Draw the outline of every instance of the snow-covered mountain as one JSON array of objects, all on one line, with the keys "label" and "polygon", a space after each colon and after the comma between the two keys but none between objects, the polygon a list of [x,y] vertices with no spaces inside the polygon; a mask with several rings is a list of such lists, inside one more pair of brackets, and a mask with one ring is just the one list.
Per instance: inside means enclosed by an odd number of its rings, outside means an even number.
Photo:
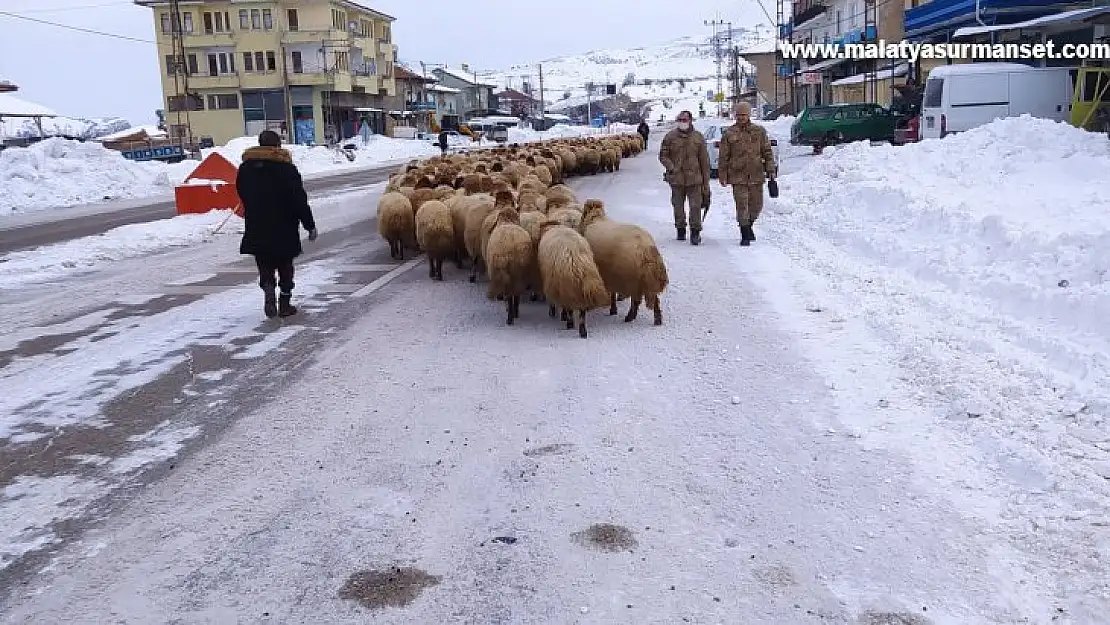
[{"label": "snow-covered mountain", "polygon": [[[90,119],[63,117],[42,118],[42,125],[43,133],[47,136],[60,136],[77,139],[89,140],[121,131],[132,127],[130,122],[121,118],[108,118]],[[19,138],[37,137],[39,133],[38,127],[33,119],[8,118],[0,122],[0,137]]]},{"label": "snow-covered mountain", "polygon": [[[544,97],[551,112],[587,102],[586,84],[616,84],[618,92],[626,94],[634,101],[647,102],[653,119],[674,114],[685,108],[696,113],[699,102],[709,111],[716,105],[706,99],[708,94],[717,90],[716,67],[711,34],[684,37],[655,45],[626,49],[605,49],[529,63],[519,63],[503,70],[484,73],[485,77],[501,86],[522,90],[526,82],[536,96],[539,90],[538,69],[542,62],[544,78]],[[753,28],[733,27],[732,43],[742,51],[763,45],[775,35],[769,26],[761,25]],[[741,69],[750,73],[751,65],[741,59]],[[727,62],[722,65],[722,74],[727,73]],[[723,90],[729,91],[726,79]]]}]

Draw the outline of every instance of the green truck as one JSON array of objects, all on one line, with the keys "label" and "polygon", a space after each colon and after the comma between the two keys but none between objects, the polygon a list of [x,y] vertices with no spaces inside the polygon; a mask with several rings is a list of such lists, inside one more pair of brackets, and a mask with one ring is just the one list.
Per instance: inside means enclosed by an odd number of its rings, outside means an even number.
[{"label": "green truck", "polygon": [[902,116],[877,104],[869,103],[850,103],[809,107],[802,111],[791,127],[791,145],[811,145],[816,153],[826,146],[864,140],[897,142],[895,130],[903,120]]}]

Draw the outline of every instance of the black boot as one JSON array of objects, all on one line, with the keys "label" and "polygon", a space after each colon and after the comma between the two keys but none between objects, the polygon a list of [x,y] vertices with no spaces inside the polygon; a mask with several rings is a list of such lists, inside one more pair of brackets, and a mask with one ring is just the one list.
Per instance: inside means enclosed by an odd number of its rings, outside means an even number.
[{"label": "black boot", "polygon": [[277,304],[277,300],[275,292],[273,289],[264,289],[264,313],[267,318],[272,318],[276,317],[278,313]]},{"label": "black boot", "polygon": [[756,237],[754,231],[754,220],[752,224],[748,228],[748,235],[751,242],[752,242],[756,241]]},{"label": "black boot", "polygon": [[752,240],[753,240],[752,235],[751,226],[740,226],[742,237],[740,243],[741,246],[749,246]]},{"label": "black boot", "polygon": [[298,310],[296,307],[291,305],[291,294],[282,293],[280,296],[278,306],[278,315],[281,317],[288,317],[296,314]]},{"label": "black boot", "polygon": [[677,241],[686,241],[686,230],[683,226],[678,228],[676,228],[677,232]]},{"label": "black boot", "polygon": [[691,233],[690,243],[695,246],[700,245],[701,241],[700,230],[693,230],[692,228]]}]

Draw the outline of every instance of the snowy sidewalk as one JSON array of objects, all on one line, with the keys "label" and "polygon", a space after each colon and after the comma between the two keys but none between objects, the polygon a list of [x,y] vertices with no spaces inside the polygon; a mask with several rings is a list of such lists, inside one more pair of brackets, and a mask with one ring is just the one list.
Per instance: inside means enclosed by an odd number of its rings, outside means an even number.
[{"label": "snowy sidewalk", "polygon": [[[443,284],[411,271],[299,379],[256,412],[240,420],[58,561],[11,608],[7,622],[64,622],[79,614],[89,622],[147,623],[172,617],[191,623],[266,622],[513,623],[976,623],[1045,622],[1057,615],[1049,561],[1033,561],[902,455],[859,440],[850,426],[860,416],[829,389],[749,276],[766,285],[777,253],[763,237],[749,250],[738,249],[730,207],[715,205],[702,248],[675,241],[655,150],[623,163],[621,172],[579,182],[579,198],[601,197],[615,218],[640,222],[655,234],[669,265],[673,287],[663,296],[664,327],[593,313],[589,340],[560,328],[541,305],[525,304],[518,326],[504,327],[501,307],[452,268]],[[352,587],[350,582],[388,576],[383,588]],[[957,467],[964,458],[945,455],[937,460]]]}]

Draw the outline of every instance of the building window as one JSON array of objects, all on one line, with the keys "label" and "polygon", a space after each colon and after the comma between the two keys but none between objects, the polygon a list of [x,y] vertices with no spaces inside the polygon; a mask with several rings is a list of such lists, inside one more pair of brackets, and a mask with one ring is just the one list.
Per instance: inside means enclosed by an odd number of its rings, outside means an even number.
[{"label": "building window", "polygon": [[170,125],[168,129],[171,138],[180,140],[188,138],[188,126],[184,124],[176,124],[174,125]]},{"label": "building window", "polygon": [[349,71],[349,58],[347,52],[335,52],[335,69],[338,71]]},{"label": "building window", "polygon": [[249,13],[247,9],[241,9],[239,12],[240,30],[247,30],[250,28]]},{"label": "building window", "polygon": [[214,76],[231,74],[235,73],[234,58],[234,53],[216,53],[207,55],[209,76]]},{"label": "building window", "polygon": [[193,16],[191,12],[187,12],[183,14],[184,26],[184,33],[188,34],[192,34],[194,32],[193,23]]},{"label": "building window", "polygon": [[212,94],[208,96],[208,106],[209,110],[230,110],[239,108],[239,100],[237,94]]},{"label": "building window", "polygon": [[164,34],[170,34],[172,28],[171,26],[172,22],[171,17],[169,13],[160,13],[161,32]]},{"label": "building window", "polygon": [[288,9],[287,12],[288,29],[291,31],[299,31],[299,18],[297,9]]},{"label": "building window", "polygon": [[346,31],[346,14],[342,11],[336,9],[332,9],[332,25],[334,29]]},{"label": "building window", "polygon": [[263,25],[266,30],[273,30],[273,17],[271,9],[263,9],[262,12],[263,21]]},{"label": "building window", "polygon": [[214,30],[214,26],[213,15],[211,12],[204,12],[202,16],[202,20],[205,34],[213,34]]},{"label": "building window", "polygon": [[242,52],[243,60],[243,65],[244,71],[249,72],[254,72],[253,54],[250,52]]},{"label": "building window", "polygon": [[276,65],[276,56],[274,51],[266,51],[266,65],[267,71],[273,72],[277,70]]},{"label": "building window", "polygon": [[303,62],[301,50],[300,52],[295,50],[291,52],[291,59],[292,69],[293,73],[299,74],[303,73]]},{"label": "building window", "polygon": [[255,30],[260,30],[262,26],[261,25],[261,11],[258,9],[251,9],[250,13],[251,15],[251,28]]},{"label": "building window", "polygon": [[228,12],[216,12],[214,15],[214,22],[215,32],[219,33],[230,32],[231,28],[231,24]]},{"label": "building window", "polygon": [[175,61],[175,55],[165,55],[165,64],[166,74],[171,76],[178,72],[178,67]]},{"label": "building window", "polygon": [[263,72],[265,67],[264,53],[260,51],[255,51],[255,71],[259,72]]},{"label": "building window", "polygon": [[191,76],[199,73],[198,58],[196,54],[187,54],[188,68],[188,72]]}]

